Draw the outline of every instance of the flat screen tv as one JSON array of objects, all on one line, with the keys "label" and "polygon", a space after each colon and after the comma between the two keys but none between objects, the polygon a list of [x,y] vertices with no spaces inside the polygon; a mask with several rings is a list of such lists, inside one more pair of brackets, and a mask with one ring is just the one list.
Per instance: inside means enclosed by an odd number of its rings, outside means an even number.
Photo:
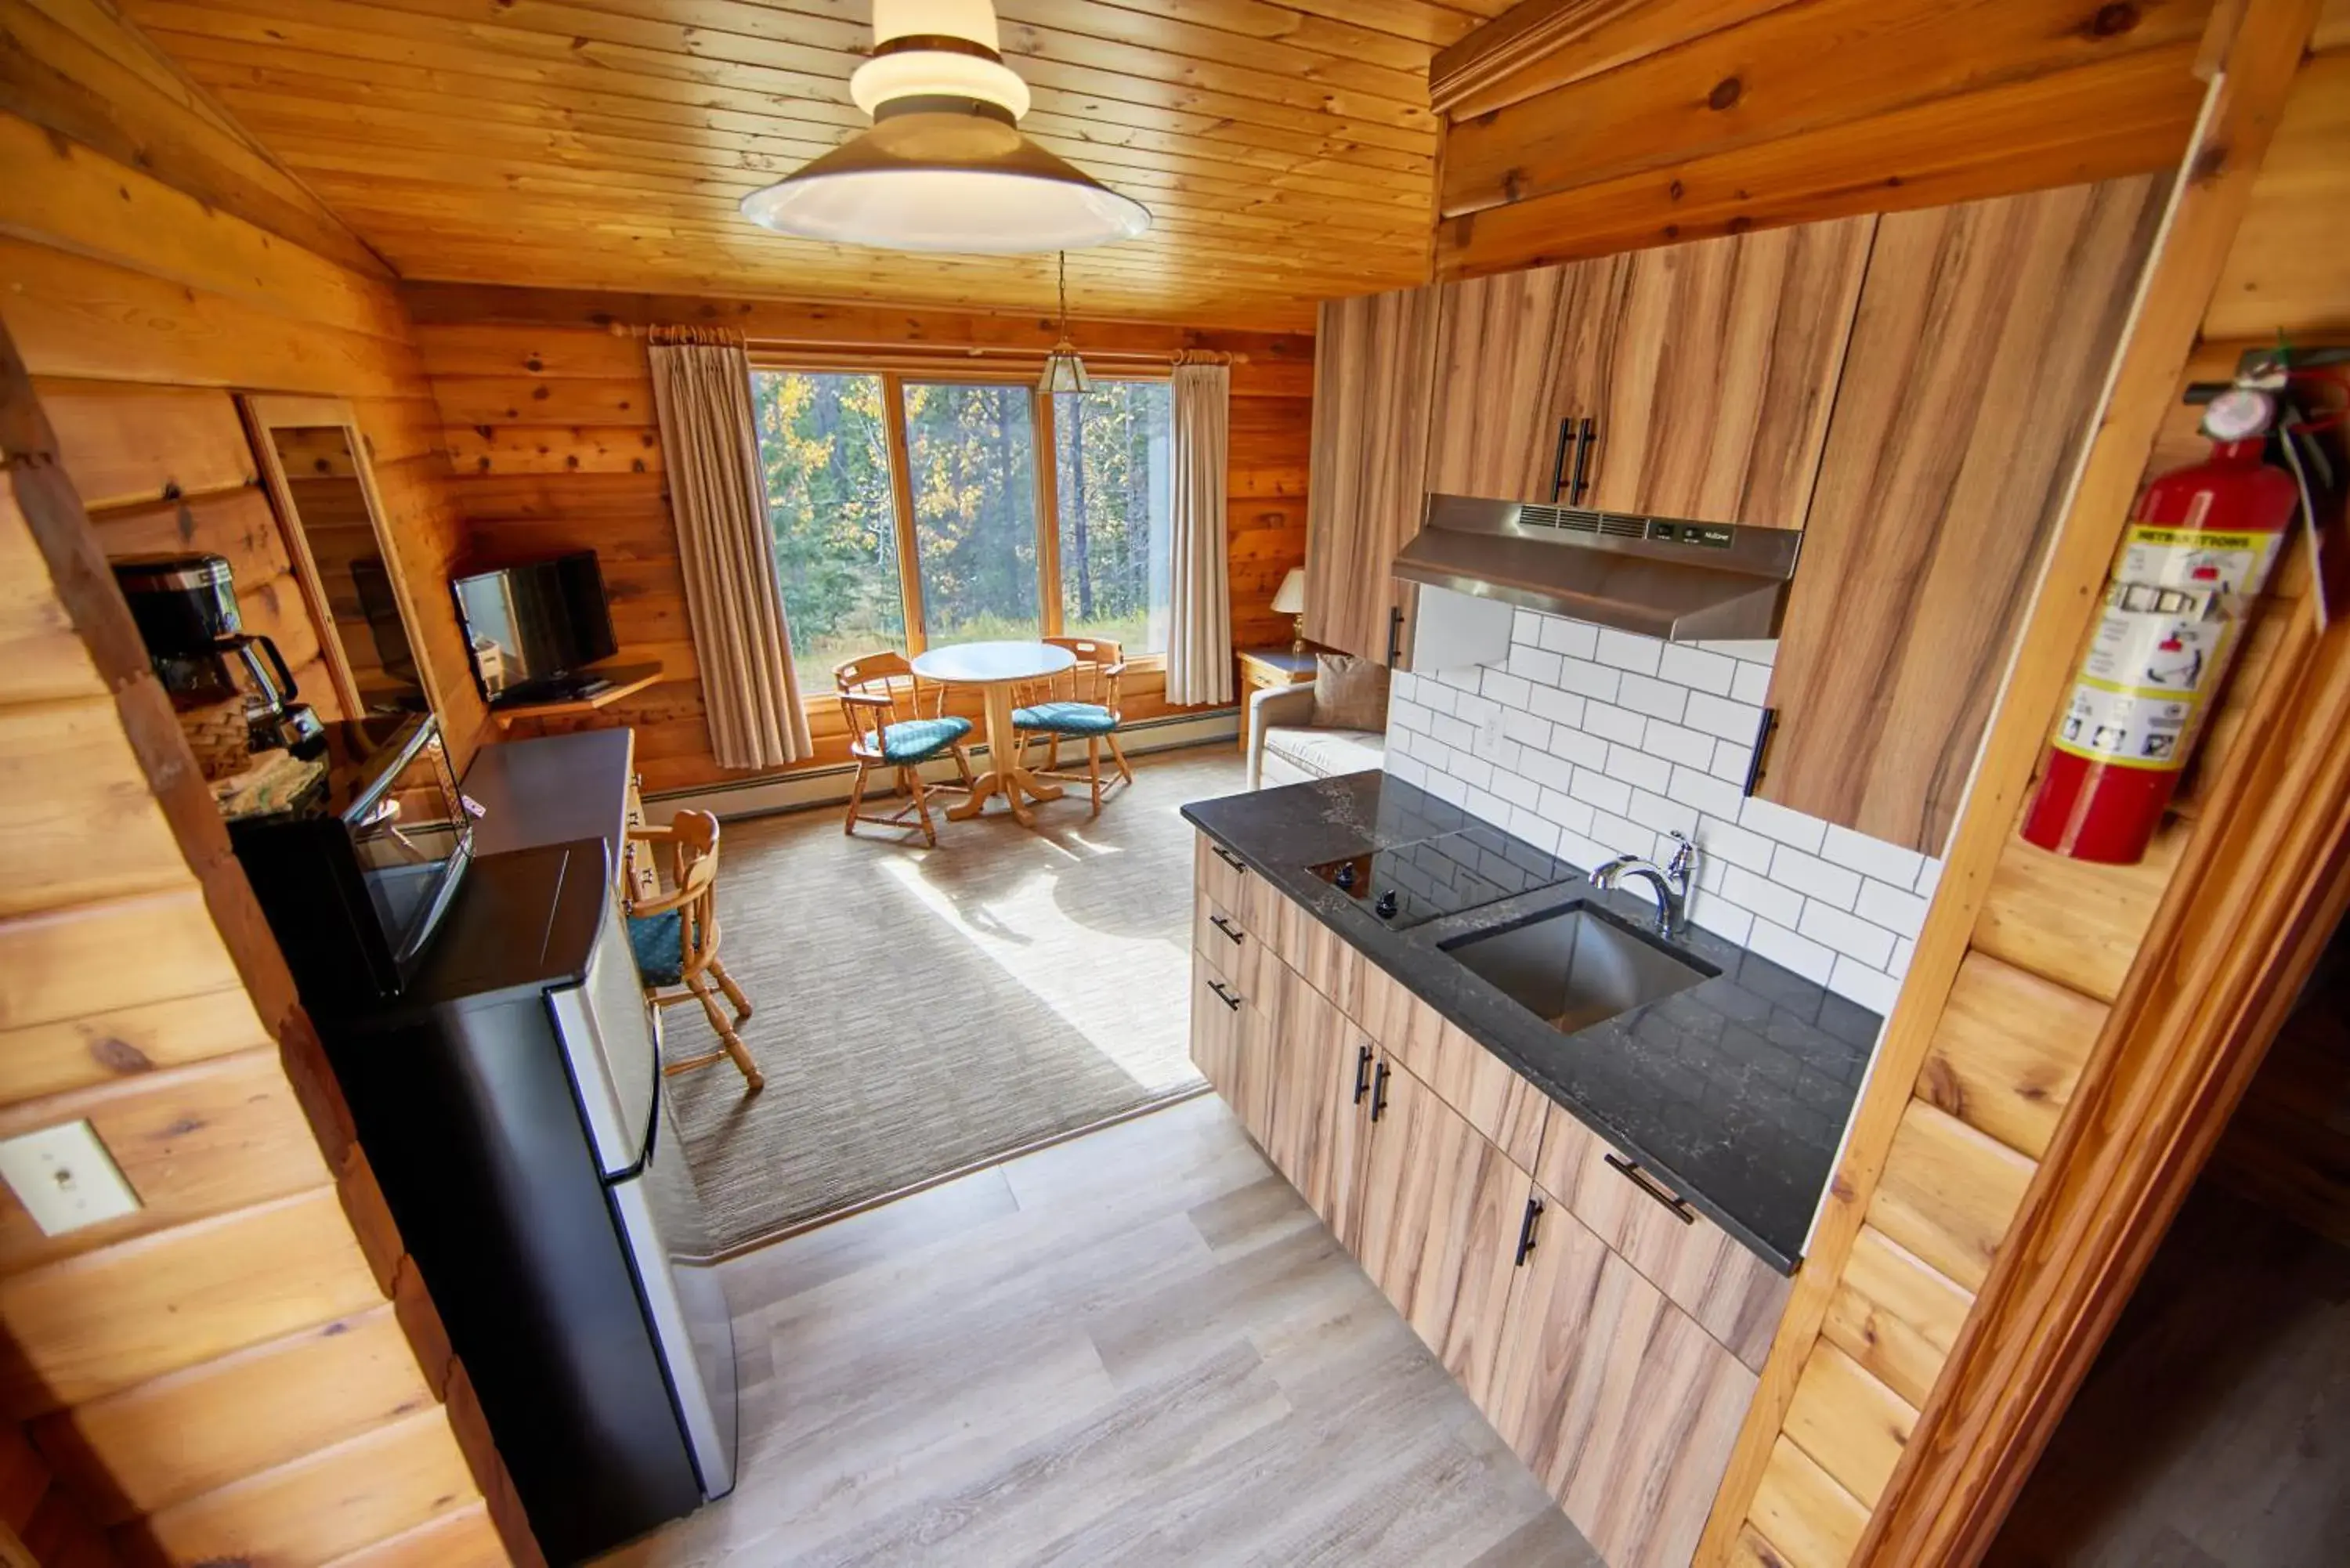
[{"label": "flat screen tv", "polygon": [[594,551],[583,550],[547,559],[475,572],[457,577],[452,585],[476,675],[485,698],[495,703],[537,701],[569,694],[587,666],[617,651],[602,577]]}]

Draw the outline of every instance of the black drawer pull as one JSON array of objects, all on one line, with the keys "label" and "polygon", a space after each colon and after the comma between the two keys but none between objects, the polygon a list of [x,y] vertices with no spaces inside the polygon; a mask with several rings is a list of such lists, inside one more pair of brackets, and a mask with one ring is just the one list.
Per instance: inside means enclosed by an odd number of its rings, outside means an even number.
[{"label": "black drawer pull", "polygon": [[1211,981],[1208,987],[1230,1010],[1238,1011],[1243,1004],[1243,999],[1231,991],[1221,981]]},{"label": "black drawer pull", "polygon": [[1404,618],[1404,610],[1399,607],[1390,608],[1386,655],[1386,663],[1391,669],[1398,667],[1400,659],[1400,639]]},{"label": "black drawer pull", "polygon": [[1214,855],[1234,869],[1244,874],[1248,869],[1247,864],[1243,859],[1220,845],[1211,845],[1211,847]]},{"label": "black drawer pull", "polygon": [[1622,1159],[1609,1152],[1602,1156],[1607,1164],[1632,1181],[1636,1187],[1665,1207],[1685,1224],[1694,1224],[1696,1215],[1685,1200],[1664,1187],[1638,1166]]},{"label": "black drawer pull", "polygon": [[1370,1090],[1370,1069],[1374,1055],[1372,1048],[1367,1044],[1359,1047],[1354,1085],[1353,1103],[1359,1106]]},{"label": "black drawer pull", "polygon": [[1558,439],[1555,459],[1553,480],[1549,500],[1555,504],[1567,482],[1566,469],[1569,446],[1575,429],[1575,421],[1571,417],[1562,419],[1559,422]]},{"label": "black drawer pull", "polygon": [[1374,1123],[1379,1120],[1387,1106],[1387,1087],[1390,1074],[1389,1064],[1381,1060],[1377,1068],[1374,1082],[1370,1119]]},{"label": "black drawer pull", "polygon": [[1530,1196],[1525,1208],[1516,1245],[1513,1267],[1523,1267],[1535,1247],[1537,1224],[1544,1210],[1544,1204],[1539,1198]]},{"label": "black drawer pull", "polygon": [[1228,938],[1235,946],[1243,942],[1244,934],[1237,926],[1222,914],[1210,916],[1210,923]]},{"label": "black drawer pull", "polygon": [[1575,507],[1581,505],[1587,485],[1586,473],[1590,449],[1596,442],[1595,422],[1587,417],[1580,420],[1577,431],[1569,504]]}]

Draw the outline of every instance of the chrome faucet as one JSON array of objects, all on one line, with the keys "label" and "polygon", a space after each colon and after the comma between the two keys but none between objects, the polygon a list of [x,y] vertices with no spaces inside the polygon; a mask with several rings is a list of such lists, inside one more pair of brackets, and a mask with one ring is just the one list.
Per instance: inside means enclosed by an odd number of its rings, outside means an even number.
[{"label": "chrome faucet", "polygon": [[1643,877],[1650,882],[1658,901],[1658,931],[1669,938],[1679,933],[1685,925],[1685,907],[1693,877],[1697,846],[1679,831],[1668,835],[1678,845],[1665,867],[1660,868],[1648,859],[1630,855],[1620,856],[1590,873],[1592,886],[1604,890],[1616,890],[1625,876]]}]

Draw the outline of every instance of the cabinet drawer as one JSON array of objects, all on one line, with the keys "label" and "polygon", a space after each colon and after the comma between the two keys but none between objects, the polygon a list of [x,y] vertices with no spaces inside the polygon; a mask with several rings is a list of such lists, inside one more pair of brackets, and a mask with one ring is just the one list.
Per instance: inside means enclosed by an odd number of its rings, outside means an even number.
[{"label": "cabinet drawer", "polygon": [[1193,949],[1258,1005],[1270,1012],[1280,985],[1279,961],[1253,919],[1243,910],[1232,909],[1202,892],[1194,898]]},{"label": "cabinet drawer", "polygon": [[1262,878],[1255,876],[1239,857],[1201,832],[1195,841],[1195,889],[1228,911],[1244,910],[1253,884],[1262,884]]},{"label": "cabinet drawer", "polygon": [[1669,1186],[1615,1148],[1563,1106],[1550,1106],[1535,1176],[1541,1186],[1561,1197],[1576,1217],[1750,1368],[1761,1369],[1793,1282],[1683,1200]]},{"label": "cabinet drawer", "polygon": [[1272,1129],[1274,1086],[1274,1031],[1269,1018],[1201,954],[1195,951],[1191,1004],[1191,1053],[1197,1066],[1261,1147],[1267,1142]]}]

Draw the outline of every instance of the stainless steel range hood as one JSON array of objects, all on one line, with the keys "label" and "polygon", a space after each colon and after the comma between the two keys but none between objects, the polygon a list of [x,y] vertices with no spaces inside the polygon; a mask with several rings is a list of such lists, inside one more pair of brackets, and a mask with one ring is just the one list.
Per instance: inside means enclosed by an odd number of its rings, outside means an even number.
[{"label": "stainless steel range hood", "polygon": [[1798,531],[1640,516],[1434,493],[1429,497],[1422,528],[1395,559],[1394,575],[1408,580],[1670,640],[1775,639],[1802,536]]}]

